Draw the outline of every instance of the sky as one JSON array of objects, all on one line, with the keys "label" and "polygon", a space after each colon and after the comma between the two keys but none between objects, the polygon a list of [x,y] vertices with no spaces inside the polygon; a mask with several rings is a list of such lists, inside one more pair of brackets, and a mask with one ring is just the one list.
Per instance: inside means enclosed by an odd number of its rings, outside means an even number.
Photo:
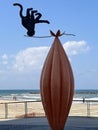
[{"label": "sky", "polygon": [[66,52],[72,67],[73,72],[74,76],[75,85],[75,89],[98,89],[98,32],[98,0],[47,0],[49,1],[43,0],[44,1],[38,0],[6,0],[8,1],[1,0],[0,3],[0,60],[0,89],[40,89],[40,78],[41,72],[45,59],[52,44],[54,40],[54,37],[50,38],[42,38],[42,39],[30,37],[25,37],[27,30],[21,25],[21,20],[19,14],[19,7],[13,6],[13,3],[18,3],[22,4],[24,9],[23,14],[25,17],[26,13],[26,9],[31,7],[41,13],[42,13],[41,19],[50,21],[50,24],[42,23],[35,25],[35,36],[46,36],[50,35],[50,30],[52,30],[55,34],[59,28],[62,33],[65,32],[74,34],[77,36],[63,36],[59,38]]}]

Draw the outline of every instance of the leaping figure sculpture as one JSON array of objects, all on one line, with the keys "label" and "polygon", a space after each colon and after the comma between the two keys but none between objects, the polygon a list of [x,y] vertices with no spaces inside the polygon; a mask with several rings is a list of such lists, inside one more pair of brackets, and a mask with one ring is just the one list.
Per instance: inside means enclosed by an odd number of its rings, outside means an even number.
[{"label": "leaping figure sculpture", "polygon": [[35,24],[40,23],[45,23],[49,24],[51,23],[47,20],[40,20],[40,19],[42,16],[43,15],[36,10],[33,10],[33,8],[27,8],[26,15],[27,16],[23,16],[22,11],[23,13],[23,6],[22,5],[18,3],[14,3],[13,5],[15,6],[19,6],[20,8],[20,12],[21,22],[23,26],[27,29],[27,35],[31,37],[31,36],[35,35]]}]

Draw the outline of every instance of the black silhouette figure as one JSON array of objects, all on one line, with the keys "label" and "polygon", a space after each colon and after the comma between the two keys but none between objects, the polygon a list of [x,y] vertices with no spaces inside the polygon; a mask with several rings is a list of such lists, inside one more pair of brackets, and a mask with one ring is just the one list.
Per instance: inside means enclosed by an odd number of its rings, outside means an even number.
[{"label": "black silhouette figure", "polygon": [[[28,36],[33,36],[35,33],[35,24],[40,23],[45,23],[49,24],[50,22],[47,20],[41,20],[39,19],[43,16],[42,15],[40,12],[39,14],[37,10],[33,10],[33,8],[28,8],[26,12],[26,16],[23,16],[22,14],[23,10],[23,6],[22,5],[18,3],[14,3],[13,5],[15,6],[19,6],[20,8],[20,14],[22,25],[28,30],[27,33]],[[31,14],[30,12],[31,10]]]}]

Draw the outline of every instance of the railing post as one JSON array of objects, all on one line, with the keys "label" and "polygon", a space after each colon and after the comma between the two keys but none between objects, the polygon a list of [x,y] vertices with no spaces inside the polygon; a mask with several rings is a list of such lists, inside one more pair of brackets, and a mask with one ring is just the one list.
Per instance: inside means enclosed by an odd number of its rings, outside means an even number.
[{"label": "railing post", "polygon": [[9,118],[8,117],[8,103],[5,103],[5,119]]},{"label": "railing post", "polygon": [[24,102],[25,108],[25,117],[27,117],[28,110],[27,109],[27,102],[28,101]]},{"label": "railing post", "polygon": [[90,102],[88,100],[87,105],[87,117],[90,117]]}]

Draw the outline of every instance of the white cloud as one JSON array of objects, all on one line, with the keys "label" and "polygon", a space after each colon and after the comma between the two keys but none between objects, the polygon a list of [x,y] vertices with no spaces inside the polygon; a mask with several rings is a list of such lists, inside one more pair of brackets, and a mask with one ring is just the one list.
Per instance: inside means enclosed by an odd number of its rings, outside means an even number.
[{"label": "white cloud", "polygon": [[2,63],[3,65],[7,65],[8,63],[8,55],[7,54],[3,54],[1,57]]},{"label": "white cloud", "polygon": [[44,59],[47,54],[49,48],[47,47],[30,47],[32,48],[28,48],[22,51],[21,51],[18,53],[17,54],[15,57],[13,66],[11,67],[14,69],[16,69],[20,71],[25,71],[23,70],[27,71],[25,70],[29,71],[27,70],[37,69],[41,68],[42,64],[42,63]]},{"label": "white cloud", "polygon": [[7,60],[8,59],[8,55],[6,54],[4,54],[0,57],[2,57],[2,60]]},{"label": "white cloud", "polygon": [[[5,54],[2,56],[2,64],[6,65],[6,69],[5,70],[7,69],[12,71],[27,72],[33,70],[39,70],[41,69],[44,62],[45,58],[46,57],[50,47],[46,46],[42,46],[44,47],[33,47],[27,48],[24,50],[22,50],[15,55],[13,57],[12,55],[8,56],[9,55]],[[72,55],[77,55],[81,53],[83,53],[89,50],[90,47],[89,47],[85,41],[69,41],[64,44],[63,43],[64,48],[69,56]],[[70,56],[69,59],[71,60]]]},{"label": "white cloud", "polygon": [[[5,86],[10,88],[10,86],[23,87],[27,88],[27,86],[39,86],[40,77],[41,69],[42,67],[48,52],[50,47],[46,46],[42,46],[44,47],[30,47],[20,51],[16,54],[10,55],[5,54],[1,56],[0,63],[0,84],[4,85]],[[70,56],[72,55],[75,56],[77,54],[83,53],[87,51],[88,51],[89,47],[85,41],[77,41],[79,42],[73,41],[69,41],[64,44],[63,43],[64,48],[69,56],[70,61],[71,60]]]},{"label": "white cloud", "polygon": [[67,42],[63,45],[65,50],[66,50],[67,54],[70,55],[77,55],[81,53],[83,53],[89,50],[90,48],[85,41],[69,41]]},{"label": "white cloud", "polygon": [[9,61],[6,60],[2,61],[2,65],[3,63],[5,65],[9,63],[7,62]]}]

